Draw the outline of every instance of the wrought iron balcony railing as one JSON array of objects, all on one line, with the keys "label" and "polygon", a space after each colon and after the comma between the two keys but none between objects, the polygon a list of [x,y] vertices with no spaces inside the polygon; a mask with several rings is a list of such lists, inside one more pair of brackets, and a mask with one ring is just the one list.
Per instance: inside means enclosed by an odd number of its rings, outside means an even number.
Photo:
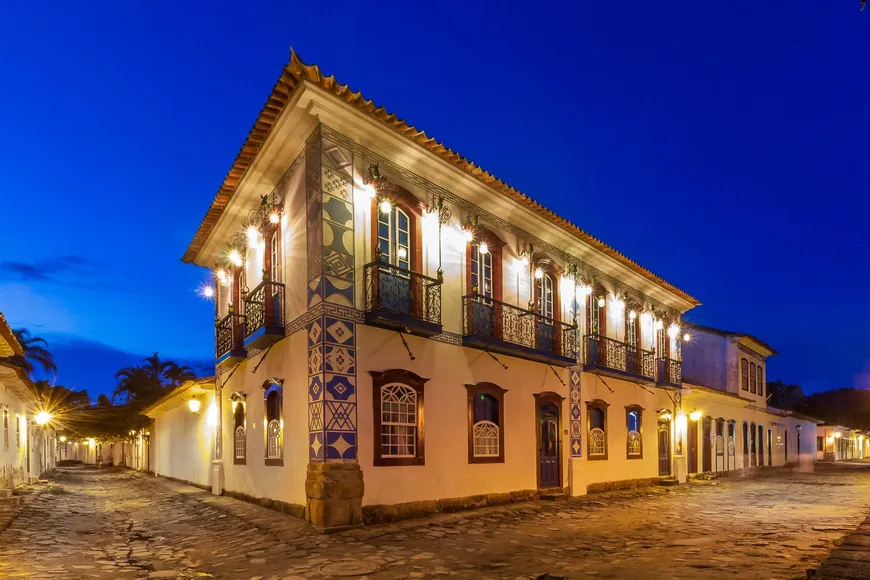
[{"label": "wrought iron balcony railing", "polygon": [[260,347],[276,342],[284,337],[284,284],[270,281],[264,281],[253,290],[249,292],[245,300],[246,325],[246,335],[245,344]]},{"label": "wrought iron balcony railing", "polygon": [[657,358],[658,370],[658,376],[657,383],[661,385],[676,386],[681,386],[682,381],[681,370],[682,361],[668,358]]},{"label": "wrought iron balcony railing", "polygon": [[240,314],[231,313],[227,315],[216,324],[215,345],[215,359],[220,363],[229,358],[236,359],[246,357],[243,341],[245,330],[245,316]]},{"label": "wrought iron balcony railing", "polygon": [[364,266],[366,297],[366,317],[368,323],[381,325],[421,335],[429,336],[441,333],[441,289],[442,281],[381,261],[375,261]]},{"label": "wrought iron balcony railing", "polygon": [[463,326],[464,344],[564,366],[576,363],[576,327],[541,315],[533,311],[518,307],[476,294],[463,296]]},{"label": "wrought iron balcony railing", "polygon": [[655,362],[654,353],[599,334],[585,335],[584,361],[587,368],[593,368],[597,370],[612,371],[617,374],[628,375],[649,380],[655,380]]}]

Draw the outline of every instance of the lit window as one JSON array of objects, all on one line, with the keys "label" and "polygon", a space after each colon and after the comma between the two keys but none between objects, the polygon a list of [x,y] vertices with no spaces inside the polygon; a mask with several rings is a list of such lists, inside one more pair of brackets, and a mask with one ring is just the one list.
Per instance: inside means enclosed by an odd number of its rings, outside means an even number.
[{"label": "lit window", "polygon": [[246,409],[245,396],[239,393],[234,393],[231,400],[233,411],[234,438],[233,447],[234,464],[245,464],[246,460]]},{"label": "lit window", "polygon": [[281,382],[269,379],[264,385],[264,401],[265,413],[266,465],[283,465],[283,388]]},{"label": "lit window", "polygon": [[389,212],[383,212],[378,209],[378,248],[381,261],[410,271],[411,249],[410,218],[404,210],[392,204]]},{"label": "lit window", "polygon": [[554,300],[553,279],[549,273],[545,273],[537,282],[537,302],[538,314],[545,318],[554,319]]},{"label": "lit window", "polygon": [[638,406],[628,406],[626,410],[627,444],[627,458],[642,458],[642,438],[641,433],[642,413],[643,409]]},{"label": "lit window", "polygon": [[276,228],[271,237],[270,242],[270,277],[272,282],[281,282],[281,269],[280,240],[279,232]]},{"label": "lit window", "polygon": [[599,298],[593,294],[589,294],[587,297],[587,335],[596,335],[600,334],[600,315]]},{"label": "lit window", "polygon": [[505,391],[498,386],[490,383],[481,383],[474,385],[466,385],[468,392],[470,443],[469,463],[481,463],[504,462],[502,425],[503,421],[503,396]]},{"label": "lit window", "polygon": [[587,402],[588,444],[588,460],[607,459],[606,418],[606,414],[607,404],[602,401],[595,401]]},{"label": "lit window", "polygon": [[8,408],[5,408],[3,414],[4,441],[4,447],[7,448],[9,447],[9,415]]},{"label": "lit window", "polygon": [[471,292],[478,294],[486,298],[493,299],[493,255],[492,251],[488,251],[484,254],[480,254],[480,248],[479,244],[475,243],[471,245],[471,261],[470,266],[471,288]]},{"label": "lit window", "polygon": [[424,465],[424,442],[422,428],[424,384],[428,381],[407,370],[395,369],[387,371],[369,371],[373,378],[374,416],[374,465],[379,466]]}]

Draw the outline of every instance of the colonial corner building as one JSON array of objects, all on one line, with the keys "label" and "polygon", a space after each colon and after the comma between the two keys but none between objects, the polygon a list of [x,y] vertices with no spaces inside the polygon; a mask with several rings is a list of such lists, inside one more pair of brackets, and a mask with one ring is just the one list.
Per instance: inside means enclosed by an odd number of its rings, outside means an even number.
[{"label": "colonial corner building", "polygon": [[155,472],[243,498],[258,500],[304,517],[321,529],[330,530],[417,514],[559,494],[581,495],[592,491],[659,482],[660,478],[683,482],[691,473],[742,470],[816,459],[816,421],[767,407],[765,366],[774,349],[750,335],[682,324],[681,316],[700,302],[328,75],[292,54],[183,258],[213,270],[216,284],[204,290],[215,298],[216,376],[213,389],[180,393],[148,410],[155,419],[151,445]]}]

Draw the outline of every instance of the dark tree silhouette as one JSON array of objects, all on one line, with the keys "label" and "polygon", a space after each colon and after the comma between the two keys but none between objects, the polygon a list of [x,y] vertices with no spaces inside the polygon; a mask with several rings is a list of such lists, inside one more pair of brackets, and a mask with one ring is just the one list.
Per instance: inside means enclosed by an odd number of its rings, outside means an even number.
[{"label": "dark tree silhouette", "polygon": [[35,369],[35,365],[42,367],[46,373],[57,374],[57,367],[54,361],[53,356],[47,349],[47,341],[42,338],[34,336],[25,328],[20,328],[13,330],[16,339],[21,345],[24,352],[24,356],[18,355],[7,357],[2,361],[20,368],[32,377]]}]

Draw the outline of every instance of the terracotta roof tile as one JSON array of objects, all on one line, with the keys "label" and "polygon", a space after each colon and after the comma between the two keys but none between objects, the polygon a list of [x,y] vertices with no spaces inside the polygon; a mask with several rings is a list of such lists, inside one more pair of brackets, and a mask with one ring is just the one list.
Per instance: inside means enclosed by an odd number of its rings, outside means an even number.
[{"label": "terracotta roof tile", "polygon": [[694,305],[700,305],[699,301],[684,291],[671,284],[618,251],[504,182],[456,152],[375,104],[347,86],[339,84],[333,75],[324,76],[317,65],[308,65],[302,62],[295,51],[291,51],[290,59],[254,125],[183,258],[184,262],[192,262],[203,246],[211,230],[217,222],[242,177],[266,139],[274,124],[286,106],[293,91],[300,81],[307,81],[339,98],[423,147],[503,195],[515,201],[605,254]]}]

